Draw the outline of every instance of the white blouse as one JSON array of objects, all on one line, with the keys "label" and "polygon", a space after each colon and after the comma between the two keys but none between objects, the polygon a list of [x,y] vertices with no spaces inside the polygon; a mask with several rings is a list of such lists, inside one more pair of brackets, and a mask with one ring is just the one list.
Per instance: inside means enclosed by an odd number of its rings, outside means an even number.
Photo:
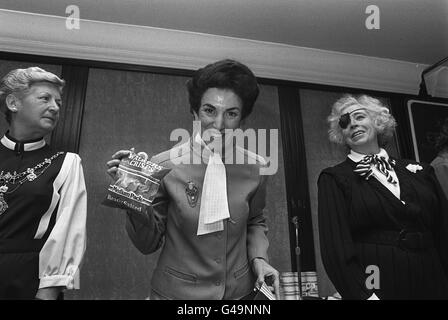
[{"label": "white blouse", "polygon": [[83,172],[80,158],[77,154],[71,153],[67,153],[60,171],[53,184],[53,197],[48,211],[42,217],[34,239],[38,239],[44,235],[49,224],[51,215],[55,207],[59,203],[56,218],[56,222],[48,238],[40,252],[39,259],[39,273],[40,283],[39,288],[61,286],[67,289],[79,289],[80,285],[79,276],[80,266],[82,262],[86,246],[86,228],[87,196]]}]

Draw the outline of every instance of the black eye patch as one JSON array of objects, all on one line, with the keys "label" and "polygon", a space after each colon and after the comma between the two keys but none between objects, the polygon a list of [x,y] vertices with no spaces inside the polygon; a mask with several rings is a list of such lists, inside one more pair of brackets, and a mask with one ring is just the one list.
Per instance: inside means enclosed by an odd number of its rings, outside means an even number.
[{"label": "black eye patch", "polygon": [[350,113],[344,113],[340,118],[338,123],[339,125],[342,129],[346,129],[348,126],[350,122]]}]

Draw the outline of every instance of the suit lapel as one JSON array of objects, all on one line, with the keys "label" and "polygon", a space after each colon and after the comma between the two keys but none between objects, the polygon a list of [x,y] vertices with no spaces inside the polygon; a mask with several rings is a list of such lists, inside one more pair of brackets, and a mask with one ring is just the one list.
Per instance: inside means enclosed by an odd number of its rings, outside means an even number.
[{"label": "suit lapel", "polygon": [[405,205],[400,201],[403,199],[403,195],[401,186],[402,186],[400,178],[397,179],[399,179],[400,187],[400,199],[395,196],[392,192],[379,181],[374,177],[371,177],[368,181],[369,184],[385,197],[389,199],[395,206],[399,207],[403,207]]},{"label": "suit lapel", "polygon": [[408,170],[406,168],[404,163],[400,161],[396,160],[396,165],[394,168],[400,183],[400,190],[401,198],[403,201],[408,202],[412,196],[413,192],[413,187],[412,189],[413,184],[412,173]]}]

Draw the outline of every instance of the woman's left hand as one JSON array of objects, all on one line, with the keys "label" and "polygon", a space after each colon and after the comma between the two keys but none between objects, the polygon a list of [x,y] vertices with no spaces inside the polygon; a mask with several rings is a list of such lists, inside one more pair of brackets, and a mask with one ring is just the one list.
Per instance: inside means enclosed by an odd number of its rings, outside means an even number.
[{"label": "woman's left hand", "polygon": [[255,286],[259,289],[267,277],[272,279],[272,284],[274,288],[274,292],[277,300],[280,300],[279,276],[279,272],[263,259],[261,258],[254,258],[252,266],[254,272],[257,278]]}]

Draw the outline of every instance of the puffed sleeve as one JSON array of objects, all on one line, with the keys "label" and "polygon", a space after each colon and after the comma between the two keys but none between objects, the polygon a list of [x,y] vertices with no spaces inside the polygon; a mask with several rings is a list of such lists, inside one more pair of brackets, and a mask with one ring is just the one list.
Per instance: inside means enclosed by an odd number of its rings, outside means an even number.
[{"label": "puffed sleeve", "polygon": [[144,254],[149,254],[154,252],[160,248],[163,242],[166,226],[168,203],[168,197],[167,197],[164,185],[164,181],[163,178],[151,207],[150,205],[145,212],[141,213],[130,210],[127,211],[126,228],[127,233],[135,247]]},{"label": "puffed sleeve", "polygon": [[428,166],[428,176],[430,181],[434,188],[434,192],[437,197],[438,203],[438,212],[435,213],[434,230],[435,246],[439,253],[443,268],[448,278],[448,201],[436,175],[435,176],[434,169],[430,166]]},{"label": "puffed sleeve", "polygon": [[268,229],[266,221],[266,217],[264,213],[266,201],[267,175],[260,175],[260,182],[258,187],[251,199],[249,206],[250,211],[247,224],[247,240],[248,258],[251,263],[254,258],[262,258],[269,262],[267,252],[269,244],[267,236]]},{"label": "puffed sleeve", "polygon": [[346,200],[340,186],[336,181],[334,176],[325,171],[319,176],[318,183],[318,219],[320,244],[322,260],[326,271],[329,277],[338,291],[344,299],[366,299],[370,297],[373,292],[370,292],[365,285],[366,274],[359,263],[355,250],[346,216],[348,212]]},{"label": "puffed sleeve", "polygon": [[59,198],[56,220],[55,224],[40,253],[39,258],[39,273],[40,283],[39,288],[61,286],[67,289],[79,289],[79,272],[86,246],[86,225],[87,203],[87,196],[81,160],[77,154],[67,153],[60,171],[55,183],[61,179],[62,185],[58,194]]}]

